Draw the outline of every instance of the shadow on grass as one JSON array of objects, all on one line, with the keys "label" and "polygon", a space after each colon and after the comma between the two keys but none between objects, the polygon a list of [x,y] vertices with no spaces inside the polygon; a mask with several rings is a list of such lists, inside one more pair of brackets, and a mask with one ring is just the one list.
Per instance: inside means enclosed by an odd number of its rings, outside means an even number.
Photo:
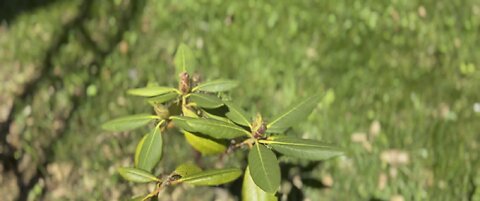
[{"label": "shadow on grass", "polygon": [[47,6],[59,0],[3,0],[1,1],[0,2],[0,22],[4,22],[10,23],[14,21],[17,16],[23,13],[31,11],[42,7]]},{"label": "shadow on grass", "polygon": [[[26,83],[24,92],[17,97],[17,100],[6,122],[0,124],[0,144],[4,149],[0,156],[0,161],[6,169],[3,171],[12,171],[15,175],[18,188],[20,192],[16,200],[20,201],[27,200],[29,193],[39,181],[44,179],[47,175],[45,171],[47,167],[52,161],[51,157],[45,159],[36,167],[33,176],[28,176],[27,171],[21,170],[18,166],[23,157],[15,157],[16,148],[7,142],[7,136],[16,114],[20,112],[23,104],[32,101],[42,83],[55,81],[53,74],[53,62],[63,46],[69,43],[69,37],[74,33],[79,33],[78,38],[86,48],[86,51],[90,51],[94,53],[95,57],[91,62],[86,64],[88,72],[95,72],[83,84],[84,88],[98,78],[100,70],[93,71],[91,68],[100,68],[103,64],[105,59],[114,49],[122,39],[124,34],[131,26],[142,12],[144,5],[144,1],[135,1],[120,12],[118,28],[108,40],[108,46],[101,49],[91,37],[91,33],[85,28],[85,24],[93,17],[91,11],[95,3],[95,0],[84,0],[79,6],[78,11],[78,15],[63,25],[62,29],[45,53],[38,76]],[[23,12],[44,6],[52,3],[56,0],[12,0],[0,1],[0,20],[12,21],[17,16]],[[46,146],[43,150],[45,156],[53,156],[55,153],[52,145],[62,140],[69,128],[66,127],[52,134],[50,144]],[[69,122],[78,108],[82,106],[84,96],[76,95],[72,95],[68,98],[73,107],[62,121]],[[42,200],[48,190],[45,186],[41,188],[40,200]]]}]

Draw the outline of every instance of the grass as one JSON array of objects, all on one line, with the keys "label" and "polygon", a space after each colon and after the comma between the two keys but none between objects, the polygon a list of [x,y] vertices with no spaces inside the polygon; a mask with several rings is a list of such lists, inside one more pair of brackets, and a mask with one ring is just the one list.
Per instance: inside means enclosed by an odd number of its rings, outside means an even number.
[{"label": "grass", "polygon": [[[1,74],[26,75],[20,78],[1,76],[2,90],[9,99],[14,98],[13,130],[8,134],[19,139],[16,159],[31,160],[45,182],[33,182],[30,199],[42,198],[49,200],[73,199],[77,200],[108,199],[117,200],[144,191],[144,186],[132,188],[116,174],[115,167],[133,164],[132,153],[143,131],[113,134],[100,131],[101,123],[113,117],[149,110],[141,100],[125,96],[124,91],[129,88],[143,86],[150,80],[169,85],[175,85],[172,56],[178,43],[184,42],[194,48],[198,61],[198,68],[205,79],[230,78],[241,81],[241,86],[232,92],[239,105],[271,117],[296,100],[318,91],[334,91],[334,101],[317,108],[307,122],[294,127],[292,132],[305,137],[319,139],[339,144],[347,150],[347,156],[315,166],[312,173],[300,173],[294,168],[290,169],[291,180],[297,175],[328,183],[329,178],[333,183],[332,187],[319,189],[305,185],[302,196],[315,200],[389,200],[399,195],[406,200],[479,200],[479,113],[473,110],[473,105],[479,101],[480,56],[478,52],[480,25],[480,4],[472,0],[457,2],[441,1],[409,2],[399,1],[387,2],[367,1],[361,2],[339,1],[332,2],[312,1],[242,1],[225,3],[221,1],[146,1],[135,2],[136,7],[123,1],[103,2],[91,1],[92,6],[83,9],[84,2],[54,3],[18,16],[0,32],[0,55]],[[183,158],[191,158],[191,151],[179,151],[176,158],[165,156],[157,172],[170,171]],[[389,149],[408,156],[408,163],[396,165],[387,162],[381,158]],[[37,76],[29,71],[40,72],[38,82],[22,96],[17,90]],[[174,150],[185,150],[182,139],[173,133],[169,139]],[[63,33],[65,38],[49,58],[45,53]],[[63,178],[49,170],[58,167],[74,167]],[[184,188],[186,198],[206,192],[206,188],[193,190]],[[87,15],[69,28],[65,24],[82,13]],[[369,131],[376,121],[381,126],[378,133]],[[357,136],[366,137],[363,142],[351,141]],[[291,184],[285,183],[281,189],[293,188]],[[131,16],[124,20],[124,16],[131,11]],[[43,35],[46,40],[36,40]]]}]

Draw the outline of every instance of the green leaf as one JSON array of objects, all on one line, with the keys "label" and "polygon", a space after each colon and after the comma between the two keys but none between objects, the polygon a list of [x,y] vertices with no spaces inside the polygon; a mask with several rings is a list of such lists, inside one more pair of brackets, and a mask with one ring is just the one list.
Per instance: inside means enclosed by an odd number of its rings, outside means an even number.
[{"label": "green leaf", "polygon": [[238,106],[231,102],[224,102],[225,104],[229,109],[229,110],[226,114],[226,116],[234,122],[240,125],[251,127],[251,124],[248,117],[247,113],[242,109]]},{"label": "green leaf", "polygon": [[147,99],[147,101],[151,104],[159,104],[167,102],[174,99],[179,96],[177,93],[173,92],[167,92],[167,93],[157,96],[152,97]]},{"label": "green leaf", "polygon": [[279,187],[281,178],[279,165],[277,159],[275,155],[271,150],[257,142],[252,148],[249,153],[248,158],[248,164],[250,168],[252,178],[256,185],[266,192],[271,193],[275,193]]},{"label": "green leaf", "polygon": [[200,110],[202,111],[202,116],[208,118],[208,119],[212,119],[228,123],[233,123],[230,119],[220,116],[213,114],[210,113],[204,110]]},{"label": "green leaf", "polygon": [[134,158],[134,163],[135,167],[138,167],[138,164],[140,152],[142,148],[144,142],[148,135],[148,133],[144,135],[137,145]]},{"label": "green leaf", "polygon": [[192,132],[198,132],[212,137],[218,139],[230,139],[243,136],[250,136],[250,133],[242,128],[234,124],[216,120],[210,119],[193,118],[185,117],[173,117],[172,119],[177,126],[185,130]]},{"label": "green leaf", "polygon": [[192,163],[185,163],[179,166],[175,169],[174,173],[181,176],[182,177],[188,177],[192,175],[196,174],[202,171],[201,168],[196,165]]},{"label": "green leaf", "polygon": [[155,86],[149,86],[151,87],[137,88],[133,89],[129,89],[127,92],[127,94],[136,96],[149,97],[157,96],[171,92],[177,92],[178,90],[174,88],[169,87]]},{"label": "green leaf", "polygon": [[227,91],[238,86],[238,82],[237,81],[229,80],[213,80],[215,81],[210,81],[202,83],[192,89],[192,91],[196,91],[215,92],[220,92]]},{"label": "green leaf", "polygon": [[156,129],[148,134],[147,135],[144,142],[140,149],[140,152],[138,156],[138,163],[137,168],[142,169],[149,172],[155,167],[160,160],[162,156],[163,141],[162,136],[160,131],[157,127]]},{"label": "green leaf", "polygon": [[145,125],[149,123],[152,119],[156,119],[159,117],[149,114],[136,114],[138,115],[134,115],[122,117],[111,120],[107,122],[102,125],[102,129],[112,131],[125,131],[134,129]]},{"label": "green leaf", "polygon": [[212,95],[206,94],[195,93],[191,93],[188,97],[189,97],[190,101],[194,102],[198,106],[202,108],[217,108],[223,105],[223,102],[217,97]]},{"label": "green leaf", "polygon": [[283,133],[287,129],[292,126],[304,120],[315,108],[319,102],[321,98],[321,94],[316,94],[316,95],[309,97],[298,103],[293,105],[287,110],[276,117],[267,125],[267,133]]},{"label": "green leaf", "polygon": [[241,169],[235,168],[226,168],[228,169],[210,170],[209,170],[190,175],[191,176],[183,177],[177,181],[179,182],[183,182],[194,185],[201,186],[211,186],[218,185],[226,183],[233,181],[239,177],[242,173]]},{"label": "green leaf", "polygon": [[188,108],[184,105],[182,105],[182,112],[183,116],[195,118],[198,118],[198,116],[195,111],[191,110],[193,109]]},{"label": "green leaf", "polygon": [[125,179],[129,181],[140,183],[153,182],[160,181],[160,180],[150,173],[146,171],[141,169],[125,167],[122,167],[118,169],[119,174]]},{"label": "green leaf", "polygon": [[287,156],[311,160],[324,160],[328,159],[332,157],[338,156],[344,153],[338,148],[329,144],[314,140],[296,138],[294,137],[279,137],[277,138],[273,137],[272,140],[262,140],[261,143],[265,143],[275,150]]},{"label": "green leaf", "polygon": [[192,50],[186,45],[182,43],[177,49],[174,59],[174,63],[178,74],[183,73],[181,72],[186,72],[190,74],[194,72],[195,64],[195,59]]},{"label": "green leaf", "polygon": [[277,201],[277,199],[274,194],[265,192],[255,184],[250,174],[250,171],[248,166],[245,171],[242,189],[242,201]]},{"label": "green leaf", "polygon": [[176,127],[180,129],[188,131],[193,129],[187,124],[187,121],[191,120],[198,119],[198,118],[183,116],[171,116],[170,118]]},{"label": "green leaf", "polygon": [[187,141],[194,149],[200,152],[203,156],[221,153],[223,153],[227,150],[225,144],[218,140],[210,139],[206,137],[208,136],[203,136],[199,134],[195,134],[184,130],[184,134]]}]

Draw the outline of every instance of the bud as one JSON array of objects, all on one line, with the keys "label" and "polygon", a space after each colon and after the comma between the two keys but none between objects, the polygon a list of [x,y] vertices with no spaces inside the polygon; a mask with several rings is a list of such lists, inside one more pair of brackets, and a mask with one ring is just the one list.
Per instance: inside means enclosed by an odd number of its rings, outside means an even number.
[{"label": "bud", "polygon": [[161,104],[158,104],[154,105],[154,110],[158,116],[162,119],[168,119],[169,115],[170,115],[169,112],[168,108],[164,106]]},{"label": "bud", "polygon": [[257,139],[263,137],[264,133],[265,135],[266,129],[267,129],[266,124],[263,120],[260,114],[257,114],[257,115],[254,122],[252,124],[252,133],[255,139],[256,137]]},{"label": "bud", "polygon": [[258,128],[257,133],[261,134],[262,136],[266,131],[266,123],[264,122],[262,122],[261,126]]},{"label": "bud", "polygon": [[190,78],[188,74],[189,73],[183,72],[178,76],[180,76],[180,80],[179,87],[180,91],[184,94],[188,93],[190,90]]}]

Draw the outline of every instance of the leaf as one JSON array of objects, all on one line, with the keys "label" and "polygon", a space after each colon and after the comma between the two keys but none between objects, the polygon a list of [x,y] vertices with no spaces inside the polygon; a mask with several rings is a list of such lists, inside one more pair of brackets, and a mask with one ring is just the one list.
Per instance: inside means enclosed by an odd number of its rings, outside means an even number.
[{"label": "leaf", "polygon": [[107,122],[102,125],[102,129],[112,131],[125,131],[134,129],[143,126],[147,124],[153,119],[157,119],[159,117],[149,114],[138,114],[136,115],[126,116],[114,119]]},{"label": "leaf", "polygon": [[137,96],[147,97],[151,97],[160,95],[165,94],[171,92],[177,92],[178,90],[174,88],[169,87],[155,86],[149,86],[151,87],[137,88],[133,89],[129,89],[127,92],[127,94]]},{"label": "leaf", "polygon": [[210,170],[209,170],[190,175],[191,176],[183,177],[177,181],[179,182],[183,182],[194,185],[201,186],[211,186],[218,185],[230,182],[237,179],[241,174],[242,173],[240,169],[236,168],[226,168],[228,169]]},{"label": "leaf", "polygon": [[203,134],[208,135],[214,138],[221,139],[230,139],[243,136],[250,136],[249,132],[238,126],[231,123],[210,119],[195,119],[186,122],[191,127],[193,132],[199,132]]},{"label": "leaf", "polygon": [[151,104],[159,104],[167,102],[174,99],[179,96],[177,93],[173,92],[167,92],[167,93],[160,95],[149,98],[146,100]]},{"label": "leaf", "polygon": [[202,171],[201,168],[196,165],[192,163],[185,163],[179,166],[175,169],[174,173],[181,176],[182,177],[188,177],[191,175],[198,173]]},{"label": "leaf", "polygon": [[140,152],[142,148],[144,142],[148,135],[148,133],[144,135],[137,145],[134,158],[134,163],[135,167],[138,167],[138,164]]},{"label": "leaf", "polygon": [[238,82],[237,81],[229,80],[213,80],[215,81],[210,81],[202,83],[193,88],[192,91],[196,91],[215,92],[220,92],[227,91],[238,86]]},{"label": "leaf", "polygon": [[217,141],[219,140],[210,139],[205,136],[203,136],[186,131],[184,131],[184,134],[187,141],[194,149],[198,151],[203,155],[205,156],[214,154],[223,153],[226,151],[226,147],[224,143]]},{"label": "leaf", "polygon": [[251,127],[251,124],[249,120],[248,116],[245,111],[238,106],[231,102],[224,102],[225,104],[229,109],[229,110],[226,114],[226,116],[234,122],[240,125]]},{"label": "leaf", "polygon": [[197,106],[204,108],[217,108],[223,105],[223,104],[222,100],[221,100],[215,96],[207,94],[193,93],[192,92],[189,96],[190,101],[191,101],[197,104]]},{"label": "leaf", "polygon": [[233,123],[230,119],[220,116],[213,114],[210,113],[204,110],[200,110],[202,111],[202,116],[208,118],[208,119],[212,119],[228,123]]},{"label": "leaf", "polygon": [[216,120],[210,119],[193,118],[185,117],[179,117],[175,116],[177,117],[172,117],[174,123],[179,127],[185,130],[192,132],[198,132],[212,137],[218,139],[230,139],[243,136],[250,136],[250,133],[242,128],[234,124]]},{"label": "leaf", "polygon": [[271,150],[257,142],[252,148],[249,153],[248,158],[248,164],[250,168],[250,172],[253,180],[258,187],[265,191],[269,193],[275,193],[280,185],[280,170],[279,165],[277,159],[275,155]]},{"label": "leaf", "polygon": [[277,201],[277,199],[274,194],[265,192],[255,184],[250,174],[250,171],[248,166],[245,171],[243,183],[242,188],[242,201]]},{"label": "leaf", "polygon": [[[226,149],[226,145],[220,140],[216,139],[212,139],[211,137],[197,133],[193,133],[189,132],[184,129],[183,130],[183,132],[186,139],[189,144],[196,150],[200,152],[203,156],[221,153],[225,152]],[[183,107],[183,112],[185,116],[192,117],[198,117],[195,113],[187,108]],[[177,120],[177,123],[185,123],[184,127],[187,126],[186,121]],[[179,128],[183,128],[182,127],[180,124]],[[213,115],[212,115],[208,117],[215,116]]]},{"label": "leaf", "polygon": [[197,118],[190,117],[184,116],[171,116],[170,118],[176,127],[182,130],[186,130],[187,131],[192,130],[192,129],[187,123],[188,120],[197,119]]},{"label": "leaf", "polygon": [[344,153],[338,148],[329,144],[314,140],[296,138],[294,137],[279,137],[277,138],[272,138],[272,140],[262,140],[261,143],[266,143],[274,150],[287,156],[311,160],[324,160],[328,159],[332,157],[338,156]]},{"label": "leaf", "polygon": [[193,110],[188,108],[184,105],[182,105],[182,112],[184,116],[189,117],[193,117],[198,118],[198,115]]},{"label": "leaf", "polygon": [[321,98],[321,94],[316,94],[316,95],[309,97],[298,103],[293,105],[287,110],[276,117],[267,125],[267,133],[283,133],[287,129],[292,126],[304,120],[315,108],[319,102]]},{"label": "leaf", "polygon": [[160,160],[162,156],[163,141],[162,136],[160,131],[157,127],[156,129],[148,134],[147,135],[140,149],[140,152],[138,156],[138,163],[137,168],[142,169],[149,172],[155,167]]},{"label": "leaf", "polygon": [[194,65],[195,59],[192,50],[186,45],[182,43],[177,49],[174,59],[174,63],[176,68],[177,74],[179,74],[183,72],[192,73],[194,72],[195,64]]},{"label": "leaf", "polygon": [[118,170],[119,174],[125,179],[129,181],[140,183],[153,182],[160,181],[160,180],[150,173],[144,170],[135,168],[125,167],[120,167]]}]

